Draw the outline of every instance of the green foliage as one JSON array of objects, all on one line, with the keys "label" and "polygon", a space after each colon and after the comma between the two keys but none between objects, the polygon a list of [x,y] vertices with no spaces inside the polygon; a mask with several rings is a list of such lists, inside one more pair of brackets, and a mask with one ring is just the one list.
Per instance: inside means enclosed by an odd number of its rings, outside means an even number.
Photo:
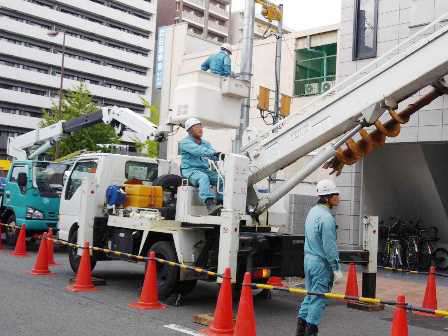
[{"label": "green foliage", "polygon": [[[65,138],[58,143],[57,156],[53,147],[52,151],[53,157],[56,159],[79,150],[88,150],[95,151],[99,150],[97,144],[109,144],[118,143],[119,139],[116,135],[114,130],[111,126],[103,124],[99,124],[94,126],[83,129]],[[50,111],[44,111],[43,121],[41,123],[41,127],[45,127],[55,123],[61,120],[68,120],[98,111],[97,105],[93,102],[89,90],[82,83],[72,91],[67,92],[64,96],[60,112],[58,106],[54,103]]]},{"label": "green foliage", "polygon": [[[157,158],[159,155],[159,143],[155,141],[151,141],[149,140],[143,143],[137,143],[137,148],[142,151],[145,151],[148,156],[152,158]],[[149,101],[143,97],[140,97],[146,109],[150,110],[150,116],[146,118],[156,125],[159,125],[160,119],[160,113],[156,107],[152,105],[151,105]]]}]

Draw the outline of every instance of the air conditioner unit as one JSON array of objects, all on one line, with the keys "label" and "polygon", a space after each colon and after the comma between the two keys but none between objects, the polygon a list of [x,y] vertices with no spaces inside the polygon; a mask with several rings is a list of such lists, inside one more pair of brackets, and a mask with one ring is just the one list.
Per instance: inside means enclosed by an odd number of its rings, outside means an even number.
[{"label": "air conditioner unit", "polygon": [[321,93],[323,93],[330,90],[334,87],[335,83],[334,81],[325,81],[321,83]]},{"label": "air conditioner unit", "polygon": [[309,95],[315,95],[319,94],[319,84],[317,83],[313,83],[309,84],[305,84],[304,87],[304,95],[308,96]]}]

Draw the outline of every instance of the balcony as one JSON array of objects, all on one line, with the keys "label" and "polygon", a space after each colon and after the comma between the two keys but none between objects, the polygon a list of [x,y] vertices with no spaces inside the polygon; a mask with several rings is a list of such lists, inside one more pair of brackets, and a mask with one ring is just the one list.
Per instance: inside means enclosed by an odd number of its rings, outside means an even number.
[{"label": "balcony", "polygon": [[182,13],[182,19],[189,22],[197,25],[201,27],[204,27],[204,17],[200,17],[190,12],[184,11]]},{"label": "balcony", "polygon": [[229,18],[229,13],[227,9],[224,9],[218,6],[211,3],[209,5],[209,13],[212,15],[219,16],[217,17],[223,18],[228,20]]},{"label": "balcony", "polygon": [[186,4],[190,5],[197,8],[204,10],[205,8],[205,1],[203,0],[183,0],[183,3]]},{"label": "balcony", "polygon": [[221,25],[214,21],[209,20],[208,23],[208,29],[211,30],[217,34],[228,37],[228,30],[229,30],[227,25]]}]

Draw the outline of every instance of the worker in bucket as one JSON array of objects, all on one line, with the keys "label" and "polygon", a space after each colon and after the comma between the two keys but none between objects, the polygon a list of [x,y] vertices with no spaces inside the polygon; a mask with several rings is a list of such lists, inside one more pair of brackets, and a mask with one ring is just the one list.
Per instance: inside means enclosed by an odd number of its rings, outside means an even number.
[{"label": "worker in bucket", "polygon": [[232,54],[232,50],[230,44],[224,43],[221,47],[219,52],[215,54],[210,56],[201,66],[201,70],[206,71],[210,70],[211,73],[219,75],[225,77],[231,76],[231,60],[230,55]]},{"label": "worker in bucket", "polygon": [[[305,285],[307,291],[317,293],[325,293],[330,292],[333,284],[341,281],[343,277],[339,264],[339,256],[337,248],[336,235],[336,221],[330,210],[340,203],[339,192],[334,182],[330,180],[322,180],[317,185],[318,204],[313,207],[308,213],[305,224],[305,256],[304,260],[305,276]],[[322,297],[307,295],[303,301],[299,310],[296,336],[311,336],[318,335],[318,327],[320,323],[323,312],[326,306],[326,299]]]},{"label": "worker in bucket", "polygon": [[189,134],[180,142],[179,148],[181,156],[181,173],[184,178],[188,179],[192,185],[199,188],[199,196],[206,206],[210,215],[218,215],[222,207],[217,203],[221,203],[221,197],[210,190],[211,186],[216,186],[218,181],[218,176],[216,172],[209,169],[209,165],[208,160],[218,160],[222,154],[216,151],[211,144],[203,139],[203,127],[200,120],[194,118],[190,118],[185,123],[185,128]]}]

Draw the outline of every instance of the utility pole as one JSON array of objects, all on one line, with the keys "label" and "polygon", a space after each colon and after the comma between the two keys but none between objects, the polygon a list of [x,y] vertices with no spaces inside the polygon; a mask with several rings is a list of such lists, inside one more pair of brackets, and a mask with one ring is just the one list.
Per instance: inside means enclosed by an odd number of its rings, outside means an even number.
[{"label": "utility pole", "polygon": [[278,21],[278,30],[275,35],[276,39],[276,47],[275,70],[275,95],[274,112],[273,125],[277,124],[279,120],[280,110],[280,94],[281,72],[282,46],[283,34],[283,4],[280,4],[278,7],[281,14],[281,20]]},{"label": "utility pole", "polygon": [[[255,11],[255,0],[246,0],[244,14],[244,23],[242,47],[241,60],[240,79],[251,82],[252,74],[252,63],[253,55],[254,33]],[[251,84],[249,87],[249,94],[247,98],[243,99],[241,107],[240,126],[236,133],[235,139],[233,142],[232,151],[235,153],[239,153],[242,145],[242,137],[245,130],[249,124],[250,102],[251,88]]]}]

